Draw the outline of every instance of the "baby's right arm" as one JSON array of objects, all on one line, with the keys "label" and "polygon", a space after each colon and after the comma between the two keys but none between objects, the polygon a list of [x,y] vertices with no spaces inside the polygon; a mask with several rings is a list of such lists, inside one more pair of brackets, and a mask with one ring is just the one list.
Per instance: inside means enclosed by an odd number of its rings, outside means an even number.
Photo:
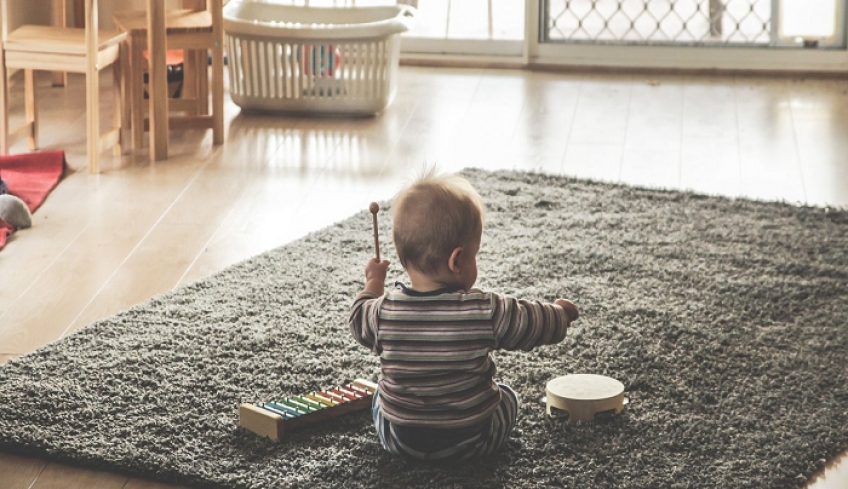
[{"label": "baby's right arm", "polygon": [[379,260],[376,258],[371,258],[368,263],[365,270],[366,281],[365,290],[371,292],[377,296],[383,295],[384,291],[384,285],[387,273],[387,269],[390,263],[388,260]]},{"label": "baby's right arm", "polygon": [[557,343],[563,340],[571,322],[577,319],[579,315],[577,308],[573,303],[564,299],[558,299],[554,304],[520,299],[504,296],[493,295],[494,309],[493,317],[495,337],[498,349],[528,351],[538,346]]}]

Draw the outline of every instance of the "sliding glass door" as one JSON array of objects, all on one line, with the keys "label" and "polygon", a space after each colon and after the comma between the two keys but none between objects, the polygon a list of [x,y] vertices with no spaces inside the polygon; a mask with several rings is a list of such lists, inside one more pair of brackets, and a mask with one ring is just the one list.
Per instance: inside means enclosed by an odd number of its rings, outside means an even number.
[{"label": "sliding glass door", "polygon": [[836,0],[625,0],[546,0],[543,15],[543,42],[607,43],[628,45],[751,46],[786,47],[844,47],[842,4]]},{"label": "sliding glass door", "polygon": [[845,0],[541,0],[535,13],[537,31],[530,37],[532,59],[540,63],[662,67],[667,68],[711,68],[839,70],[848,68],[846,56]]}]

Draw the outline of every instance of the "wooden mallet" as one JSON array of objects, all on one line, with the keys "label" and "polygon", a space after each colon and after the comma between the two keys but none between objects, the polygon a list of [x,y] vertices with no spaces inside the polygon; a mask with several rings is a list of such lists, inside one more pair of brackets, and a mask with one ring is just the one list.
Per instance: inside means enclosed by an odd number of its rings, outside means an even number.
[{"label": "wooden mallet", "polygon": [[376,257],[379,262],[380,260],[380,256],[379,237],[378,228],[377,213],[379,212],[380,208],[379,204],[375,202],[372,202],[369,209],[372,214],[373,218],[373,225],[374,241],[376,253]]}]

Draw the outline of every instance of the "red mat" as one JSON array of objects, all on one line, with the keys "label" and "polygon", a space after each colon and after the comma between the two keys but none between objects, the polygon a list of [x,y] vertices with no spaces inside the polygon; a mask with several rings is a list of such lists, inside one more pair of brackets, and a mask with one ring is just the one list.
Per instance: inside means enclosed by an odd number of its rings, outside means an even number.
[{"label": "red mat", "polygon": [[[59,150],[15,155],[0,156],[0,176],[8,185],[9,193],[18,197],[24,201],[32,212],[42,205],[47,196],[58,183],[64,174],[66,163],[64,151]],[[4,248],[8,236],[16,230],[0,218],[0,249]]]}]

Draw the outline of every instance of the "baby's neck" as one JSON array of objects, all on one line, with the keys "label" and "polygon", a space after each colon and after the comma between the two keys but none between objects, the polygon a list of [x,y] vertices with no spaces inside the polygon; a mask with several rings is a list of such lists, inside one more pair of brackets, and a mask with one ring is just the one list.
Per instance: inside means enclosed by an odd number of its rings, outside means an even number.
[{"label": "baby's neck", "polygon": [[411,288],[418,292],[428,292],[441,289],[447,287],[456,285],[443,277],[424,274],[412,269],[408,269],[407,272],[409,276]]}]

